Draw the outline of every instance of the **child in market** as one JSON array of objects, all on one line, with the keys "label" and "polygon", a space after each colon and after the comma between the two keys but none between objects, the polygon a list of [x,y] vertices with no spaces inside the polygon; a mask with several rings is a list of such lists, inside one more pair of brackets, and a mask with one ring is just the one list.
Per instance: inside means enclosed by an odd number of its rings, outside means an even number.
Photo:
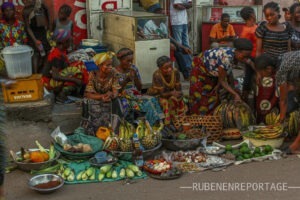
[{"label": "child in market", "polygon": [[265,116],[273,110],[271,109],[278,108],[278,104],[279,98],[278,90],[276,84],[275,78],[276,72],[276,64],[272,58],[266,54],[262,54],[255,59],[255,63],[256,69],[259,74],[261,78],[259,82],[256,86],[256,94],[255,99],[256,105],[257,123],[265,122]]},{"label": "child in market", "polygon": [[[67,4],[63,4],[59,9],[58,14],[58,18],[54,21],[53,28],[53,32],[56,32],[54,31],[62,29],[68,31],[70,31],[72,34],[73,32],[73,22],[74,21],[70,20],[70,16],[72,12],[72,8],[68,5]],[[75,48],[73,46],[73,41],[71,38],[71,45],[68,51],[70,51]]]}]

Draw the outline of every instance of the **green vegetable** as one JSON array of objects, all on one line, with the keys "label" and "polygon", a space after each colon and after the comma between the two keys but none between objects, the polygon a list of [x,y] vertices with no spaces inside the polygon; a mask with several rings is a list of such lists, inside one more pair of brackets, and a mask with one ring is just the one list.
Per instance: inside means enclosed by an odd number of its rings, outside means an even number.
[{"label": "green vegetable", "polygon": [[225,150],[231,152],[232,150],[232,145],[228,144],[227,144],[225,148]]},{"label": "green vegetable", "polygon": [[180,134],[176,137],[180,140],[185,140],[187,136],[184,134],[182,133]]},{"label": "green vegetable", "polygon": [[254,153],[258,153],[258,155],[261,151],[259,147],[257,147],[254,149]]},{"label": "green vegetable", "polygon": [[87,176],[86,172],[84,172],[81,177],[82,180],[84,181],[88,180],[88,174]]},{"label": "green vegetable", "polygon": [[74,181],[75,177],[73,170],[67,178],[67,181],[71,182]]},{"label": "green vegetable", "polygon": [[98,176],[98,180],[101,181],[104,179],[105,175],[100,173]]},{"label": "green vegetable", "polygon": [[134,172],[135,173],[137,173],[139,171],[139,167],[135,165],[131,164],[126,167],[128,168]]},{"label": "green vegetable", "polygon": [[112,176],[112,170],[113,172],[112,168],[110,171],[106,173],[106,178],[111,178]]},{"label": "green vegetable", "polygon": [[49,160],[53,159],[54,158],[56,153],[55,152],[54,145],[51,143],[49,150],[49,154],[48,152],[49,156]]},{"label": "green vegetable", "polygon": [[78,173],[76,177],[76,180],[81,180],[82,178],[82,176],[85,171],[82,171]]},{"label": "green vegetable", "polygon": [[127,168],[126,168],[125,172],[126,170],[126,177],[131,178],[133,178],[135,176],[133,171],[131,169]]},{"label": "green vegetable", "polygon": [[139,171],[135,173],[138,177],[139,175],[139,177],[143,175],[143,173],[140,169]]},{"label": "green vegetable", "polygon": [[60,171],[61,164],[57,164],[55,165],[54,165],[50,167],[40,170],[31,170],[31,172],[29,173],[34,174],[41,174],[50,173],[54,173]]},{"label": "green vegetable", "polygon": [[123,167],[120,171],[119,176],[120,178],[124,178],[125,176],[125,169]]},{"label": "green vegetable", "polygon": [[242,156],[238,156],[236,160],[238,161],[242,161],[244,158]]},{"label": "green vegetable", "polygon": [[72,172],[71,168],[66,168],[63,173],[65,177],[68,177],[71,173]]},{"label": "green vegetable", "polygon": [[250,158],[250,154],[244,154],[243,157],[245,159],[249,159]]},{"label": "green vegetable", "polygon": [[268,145],[267,144],[264,148],[264,151],[267,152],[272,152],[273,150],[272,146]]},{"label": "green vegetable", "polygon": [[115,179],[118,177],[117,171],[115,170],[113,170],[112,174],[112,178]]},{"label": "green vegetable", "polygon": [[87,169],[85,173],[86,173],[89,178],[94,172],[95,171],[93,167],[91,167]]},{"label": "green vegetable", "polygon": [[112,165],[105,165],[100,168],[100,173],[105,174],[110,171],[110,170],[112,167]]},{"label": "green vegetable", "polygon": [[232,155],[233,154],[236,156],[240,155],[240,153],[238,149],[233,149],[232,151]]}]

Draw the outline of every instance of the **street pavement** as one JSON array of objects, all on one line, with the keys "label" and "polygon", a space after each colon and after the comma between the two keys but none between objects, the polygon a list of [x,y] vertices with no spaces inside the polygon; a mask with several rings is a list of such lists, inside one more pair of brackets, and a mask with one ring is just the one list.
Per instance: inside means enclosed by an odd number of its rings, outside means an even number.
[{"label": "street pavement", "polygon": [[[38,200],[42,199],[53,200],[98,200],[102,199],[109,200],[189,200],[203,199],[205,200],[226,199],[230,200],[253,199],[274,200],[278,199],[295,200],[300,200],[300,158],[294,155],[283,159],[274,161],[254,162],[235,166],[231,166],[221,171],[216,172],[210,171],[205,171],[197,173],[184,174],[180,179],[165,181],[155,180],[150,178],[139,180],[131,184],[124,184],[124,181],[108,183],[101,183],[70,185],[65,185],[59,190],[50,194],[40,194],[30,190],[27,184],[31,176],[30,174],[19,170],[15,170],[5,176],[5,194],[7,200]],[[42,145],[47,146],[49,145],[51,129],[49,129],[47,124],[42,122],[34,122],[15,121],[7,123],[7,149],[18,151],[20,147],[30,148],[35,146],[34,141],[38,140]],[[228,188],[230,184],[236,186],[233,188]]]}]

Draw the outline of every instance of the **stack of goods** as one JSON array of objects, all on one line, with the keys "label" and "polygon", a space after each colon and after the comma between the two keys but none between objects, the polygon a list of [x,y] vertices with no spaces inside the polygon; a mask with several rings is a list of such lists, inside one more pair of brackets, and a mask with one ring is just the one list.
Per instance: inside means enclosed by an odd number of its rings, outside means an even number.
[{"label": "stack of goods", "polygon": [[163,128],[163,123],[160,124],[160,127],[154,128],[152,128],[147,120],[140,120],[137,127],[135,129],[133,125],[132,125],[126,121],[124,121],[120,124],[119,131],[119,135],[114,135],[112,132],[111,136],[107,137],[104,144],[104,149],[108,150],[109,151],[113,151],[132,152],[133,150],[133,134],[135,133],[137,134],[142,146],[141,148],[147,150],[152,149],[159,145],[161,142],[161,136],[160,132]]},{"label": "stack of goods", "polygon": [[250,108],[246,103],[242,102],[223,102],[215,109],[214,114],[214,115],[219,116],[222,118],[224,128],[237,128],[242,131],[247,130],[249,125],[251,125],[255,124],[255,118]]}]

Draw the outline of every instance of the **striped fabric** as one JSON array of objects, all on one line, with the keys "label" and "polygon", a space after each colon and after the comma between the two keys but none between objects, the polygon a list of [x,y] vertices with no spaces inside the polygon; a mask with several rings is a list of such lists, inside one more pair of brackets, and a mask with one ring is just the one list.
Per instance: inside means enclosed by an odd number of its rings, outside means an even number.
[{"label": "striped fabric", "polygon": [[261,23],[260,23],[256,30],[256,35],[257,37],[262,39],[262,48],[264,52],[270,55],[274,58],[277,59],[279,56],[288,51],[288,41],[291,37],[291,28],[288,24],[284,24],[287,28],[283,31],[273,31],[268,29],[267,26],[267,22],[265,21]]}]

